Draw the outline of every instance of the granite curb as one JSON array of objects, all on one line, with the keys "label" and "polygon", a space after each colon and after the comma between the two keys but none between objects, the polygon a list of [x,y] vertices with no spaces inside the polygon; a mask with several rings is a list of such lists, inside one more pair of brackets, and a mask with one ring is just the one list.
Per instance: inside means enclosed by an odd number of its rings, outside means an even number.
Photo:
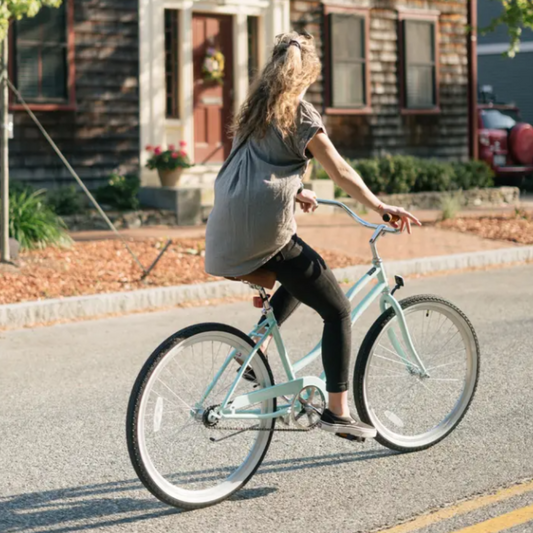
[{"label": "granite curb", "polygon": [[[219,281],[208,283],[138,290],[134,291],[55,299],[0,305],[0,328],[11,329],[30,326],[35,324],[77,319],[86,319],[113,314],[124,314],[132,312],[149,311],[170,307],[189,302],[221,299],[229,297],[240,297],[254,293],[249,287],[241,283],[229,281]],[[533,246],[527,246],[440,256],[397,261],[387,261],[385,264],[388,275],[398,274],[404,276],[491,266],[533,261]],[[350,267],[335,269],[335,276],[342,282],[355,282],[369,269],[369,265],[358,265]]]}]

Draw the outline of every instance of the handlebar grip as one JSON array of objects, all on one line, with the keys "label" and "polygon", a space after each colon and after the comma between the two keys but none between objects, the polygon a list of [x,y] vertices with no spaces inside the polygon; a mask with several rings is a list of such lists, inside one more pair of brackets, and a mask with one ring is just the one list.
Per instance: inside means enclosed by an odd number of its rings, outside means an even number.
[{"label": "handlebar grip", "polygon": [[387,223],[393,222],[395,223],[399,221],[400,219],[401,218],[397,215],[390,215],[389,213],[385,213],[382,217],[383,221]]}]

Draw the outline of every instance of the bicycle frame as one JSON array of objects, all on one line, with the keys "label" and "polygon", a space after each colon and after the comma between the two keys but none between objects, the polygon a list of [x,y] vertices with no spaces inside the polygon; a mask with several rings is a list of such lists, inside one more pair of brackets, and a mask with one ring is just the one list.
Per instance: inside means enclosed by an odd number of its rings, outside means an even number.
[{"label": "bicycle frame", "polygon": [[[266,321],[254,328],[248,335],[258,338],[257,344],[244,361],[224,400],[216,411],[216,417],[227,419],[263,419],[284,416],[290,413],[291,404],[281,405],[272,413],[261,413],[260,409],[252,410],[246,408],[279,396],[296,396],[304,387],[311,386],[317,387],[327,401],[327,394],[323,372],[320,377],[312,376],[296,377],[299,373],[321,355],[321,343],[294,364],[290,361],[289,355],[284,343],[265,290],[261,287],[251,285],[259,291],[264,303],[263,311],[266,315]],[[414,346],[408,330],[403,310],[391,291],[383,263],[377,251],[376,240],[385,233],[399,232],[383,224],[377,225],[371,224],[361,219],[345,205],[339,202],[319,199],[320,204],[333,205],[340,207],[361,224],[376,229],[370,241],[373,257],[372,266],[368,272],[348,290],[347,296],[351,303],[368,284],[375,280],[374,286],[351,312],[352,327],[364,312],[376,299],[380,297],[380,308],[383,313],[390,307],[394,310],[406,351],[391,327],[388,333],[391,342],[409,371],[422,376],[429,376]],[[285,382],[235,397],[231,400],[236,388],[246,369],[264,341],[269,335],[273,337],[287,378]],[[213,389],[216,383],[236,354],[232,350],[195,408],[200,410],[204,401]]]}]

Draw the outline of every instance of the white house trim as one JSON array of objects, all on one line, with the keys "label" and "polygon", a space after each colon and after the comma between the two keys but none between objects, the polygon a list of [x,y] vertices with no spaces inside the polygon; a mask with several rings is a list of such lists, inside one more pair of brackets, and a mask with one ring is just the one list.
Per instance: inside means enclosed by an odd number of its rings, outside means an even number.
[{"label": "white house trim", "polygon": [[[140,62],[140,155],[142,184],[147,185],[158,184],[156,173],[144,168],[148,155],[144,149],[147,144],[156,145],[165,145],[183,140],[187,142],[191,157],[194,161],[193,74],[192,29],[192,15],[196,12],[231,15],[233,19],[234,76],[235,104],[236,109],[244,100],[248,89],[248,67],[247,16],[255,16],[259,17],[260,66],[263,65],[276,35],[290,30],[290,0],[139,0]],[[167,119],[165,115],[165,61],[164,38],[164,9],[180,9],[179,29],[180,95],[180,119]],[[200,169],[196,169],[195,174],[201,174]]]},{"label": "white house trim", "polygon": [[[492,55],[503,54],[509,50],[509,42],[503,43],[477,44],[477,51],[478,55]],[[521,42],[520,44],[519,53],[528,52],[533,52],[533,41],[527,42]]]}]

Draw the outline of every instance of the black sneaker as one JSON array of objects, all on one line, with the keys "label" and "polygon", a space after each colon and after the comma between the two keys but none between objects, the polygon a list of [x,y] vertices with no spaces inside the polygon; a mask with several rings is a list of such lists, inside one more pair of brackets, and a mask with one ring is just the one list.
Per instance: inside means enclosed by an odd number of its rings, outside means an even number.
[{"label": "black sneaker", "polygon": [[336,415],[328,409],[326,409],[323,414],[319,423],[319,427],[323,430],[337,434],[340,436],[351,436],[359,438],[375,438],[377,434],[376,428],[356,420],[351,417],[341,417]]}]

